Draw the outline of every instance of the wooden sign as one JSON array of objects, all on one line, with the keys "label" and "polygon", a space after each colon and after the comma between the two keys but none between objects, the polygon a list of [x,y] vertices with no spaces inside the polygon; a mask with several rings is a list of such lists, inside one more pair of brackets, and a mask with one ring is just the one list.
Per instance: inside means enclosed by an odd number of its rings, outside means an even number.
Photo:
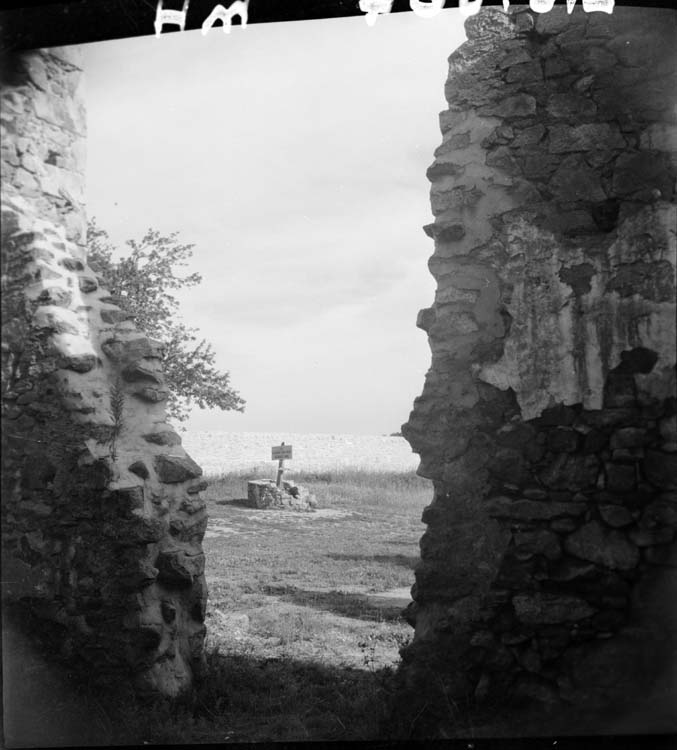
[{"label": "wooden sign", "polygon": [[292,459],[292,445],[285,445],[284,442],[281,446],[272,446],[272,460],[285,460]]},{"label": "wooden sign", "polygon": [[272,446],[272,460],[278,460],[278,466],[276,484],[279,488],[281,481],[282,475],[284,471],[284,460],[292,458],[292,445],[286,445],[283,441],[280,446]]}]

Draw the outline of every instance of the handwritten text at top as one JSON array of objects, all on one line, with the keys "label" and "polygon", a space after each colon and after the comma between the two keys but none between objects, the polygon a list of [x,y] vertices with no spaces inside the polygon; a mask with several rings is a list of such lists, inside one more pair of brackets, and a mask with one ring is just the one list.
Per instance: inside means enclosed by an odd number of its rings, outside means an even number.
[{"label": "handwritten text at top", "polygon": [[[247,26],[248,16],[249,0],[236,0],[227,8],[221,4],[215,5],[211,12],[205,19],[201,26],[202,34],[206,35],[217,22],[221,21],[223,33],[230,33],[233,19],[238,16],[242,26]],[[158,0],[156,15],[154,26],[156,36],[161,36],[164,25],[178,26],[182,32],[185,28],[190,0],[184,0],[180,10],[164,8],[164,0]],[[359,0],[359,9],[366,14],[366,23],[373,27],[379,15],[390,14],[393,0]],[[444,8],[447,0],[409,0],[410,9],[418,16],[427,19],[438,15]],[[613,13],[616,0],[581,0],[584,12],[598,12]],[[459,10],[466,17],[477,14],[482,6],[484,0],[458,0]],[[538,13],[545,13],[553,10],[556,0],[529,0],[530,9]],[[577,4],[577,0],[566,0],[567,10],[570,15]],[[507,12],[510,6],[510,0],[503,0],[503,8]]]}]

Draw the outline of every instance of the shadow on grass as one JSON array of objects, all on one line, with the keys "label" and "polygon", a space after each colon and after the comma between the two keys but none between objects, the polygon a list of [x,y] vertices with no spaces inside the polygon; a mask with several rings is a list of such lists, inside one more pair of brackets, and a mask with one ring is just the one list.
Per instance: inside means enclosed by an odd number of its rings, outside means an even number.
[{"label": "shadow on grass", "polygon": [[218,649],[207,652],[204,669],[190,692],[177,699],[140,697],[133,692],[127,678],[92,681],[92,673],[68,665],[41,642],[39,623],[32,622],[30,634],[3,616],[4,642],[12,647],[11,659],[4,653],[4,738],[11,747],[91,747],[121,745],[209,744],[218,745],[229,742],[320,741],[342,740],[353,741],[378,739],[394,684],[393,669],[360,669],[286,658],[257,658],[249,652],[220,653]]},{"label": "shadow on grass", "polygon": [[419,560],[419,556],[409,556],[400,554],[388,555],[356,555],[337,553],[329,553],[325,556],[335,560],[354,561],[377,562],[392,565],[399,565],[407,568],[413,570]]},{"label": "shadow on grass", "polygon": [[300,589],[292,586],[266,586],[263,592],[269,595],[278,597],[284,601],[303,606],[330,612],[334,614],[355,619],[381,622],[385,621],[394,622],[402,620],[401,614],[402,608],[401,604],[394,601],[392,605],[388,603],[379,605],[371,603],[368,594],[348,593],[337,591],[317,591]]},{"label": "shadow on grass", "polygon": [[53,625],[45,625],[42,631],[32,615],[13,604],[3,602],[2,622],[3,700],[3,736],[8,747],[64,747],[75,745],[94,747],[112,744],[112,727],[104,706],[86,682],[55,656],[55,650],[51,645]]},{"label": "shadow on grass", "polygon": [[388,697],[392,689],[393,672],[390,668],[372,671],[287,659],[263,659],[232,652],[221,654],[216,650],[208,655],[205,676],[196,690],[191,709],[195,722],[213,724],[214,731],[201,742],[217,742],[225,735],[234,742],[365,740],[378,739],[379,725],[385,715]]},{"label": "shadow on grass", "polygon": [[418,544],[418,537],[416,537],[412,540],[394,539],[388,539],[382,540],[385,544],[397,546],[405,546],[410,547]]}]

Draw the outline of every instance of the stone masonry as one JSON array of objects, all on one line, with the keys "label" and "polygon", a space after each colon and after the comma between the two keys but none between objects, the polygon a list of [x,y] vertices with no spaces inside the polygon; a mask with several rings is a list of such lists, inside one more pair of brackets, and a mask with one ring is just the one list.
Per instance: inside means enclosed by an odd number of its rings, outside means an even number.
[{"label": "stone masonry", "polygon": [[[416,630],[413,644],[405,650],[402,674],[405,712],[418,736],[453,736],[452,702],[490,705],[507,700],[595,710],[617,709],[647,688],[674,659],[675,533],[677,526],[677,445],[675,375],[675,310],[677,127],[675,14],[651,8],[616,8],[612,15],[557,8],[539,15],[522,6],[507,13],[487,7],[466,22],[467,42],[450,56],[446,97],[450,107],[439,116],[443,139],[428,173],[434,222],[424,229],[436,246],[428,265],[438,284],[434,304],[419,314],[418,325],[428,333],[432,364],[403,433],[421,459],[419,473],[433,480],[436,495],[422,517],[427,526],[407,617]],[[650,583],[671,576],[671,599],[656,600]]]},{"label": "stone masonry", "polygon": [[2,498],[3,600],[23,603],[49,627],[55,649],[102,680],[127,679],[141,689],[175,696],[186,689],[203,663],[204,618],[207,598],[201,542],[207,524],[200,468],[185,454],[179,437],[165,421],[161,345],[143,335],[111,297],[87,262],[84,199],[85,119],[81,52],[78,48],[51,48],[25,53],[12,60],[2,88]]},{"label": "stone masonry", "polygon": [[[675,378],[675,196],[676,147],[674,15],[657,10],[616,8],[613,14],[584,13],[578,4],[571,16],[561,6],[541,15],[514,6],[509,14],[488,7],[467,21],[468,42],[451,56],[446,110],[440,117],[442,140],[428,173],[434,222],[425,229],[436,245],[429,266],[438,284],[434,305],[418,316],[433,351],[430,372],[403,432],[421,459],[420,473],[434,481],[435,497],[422,518],[427,525],[408,618],[416,632],[401,669],[401,716],[416,735],[445,737],[453,733],[451,705],[511,700],[589,708],[615,706],[646,688],[671,656],[670,611],[676,595],[656,598],[654,583],[674,575],[677,516],[677,452]],[[125,678],[143,688],[175,696],[190,685],[202,662],[206,592],[201,542],[206,526],[201,473],[165,420],[161,346],[143,335],[105,290],[86,260],[83,164],[85,125],[81,62],[77,48],[28,52],[10,61],[2,88],[2,301],[3,598],[22,603],[49,623],[55,647],[102,679]]]}]

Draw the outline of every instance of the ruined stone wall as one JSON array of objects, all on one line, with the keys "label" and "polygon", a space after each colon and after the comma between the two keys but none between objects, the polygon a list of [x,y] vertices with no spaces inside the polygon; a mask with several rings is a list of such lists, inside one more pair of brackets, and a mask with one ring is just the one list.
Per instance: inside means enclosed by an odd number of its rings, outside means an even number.
[{"label": "ruined stone wall", "polygon": [[434,304],[419,314],[418,325],[428,333],[433,363],[403,433],[421,459],[419,473],[434,480],[435,497],[422,516],[426,526],[408,618],[416,630],[413,644],[404,654],[405,693],[422,732],[442,732],[453,720],[450,700],[474,703],[523,699],[595,709],[636,696],[674,656],[675,599],[653,600],[651,584],[674,571],[677,518],[677,445],[675,383],[675,311],[677,124],[677,38],[673,12],[646,8],[616,8],[612,15],[557,8],[540,16],[523,6],[506,13],[487,7],[466,22],[468,41],[451,56],[446,95],[450,108],[439,116],[443,139],[428,173],[434,223],[424,228],[436,245],[428,266],[438,283]]},{"label": "ruined stone wall", "polygon": [[1,91],[2,134],[2,505],[3,601],[22,602],[46,622],[60,654],[87,665],[93,677],[129,679],[142,688],[174,695],[186,688],[202,664],[206,591],[201,541],[207,524],[200,468],[181,449],[179,437],[166,422],[160,344],[144,336],[112,298],[86,260],[86,224],[84,206],[85,111],[80,49],[74,47],[33,51],[13,58]]}]

